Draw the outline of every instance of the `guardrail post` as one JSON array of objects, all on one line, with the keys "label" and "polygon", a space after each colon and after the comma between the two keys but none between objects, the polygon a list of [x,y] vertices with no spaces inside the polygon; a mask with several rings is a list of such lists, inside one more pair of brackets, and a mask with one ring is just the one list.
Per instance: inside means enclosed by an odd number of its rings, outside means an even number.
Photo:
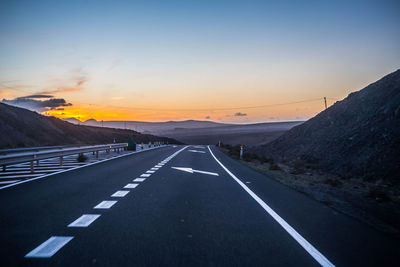
[{"label": "guardrail post", "polygon": [[30,170],[32,174],[34,171],[34,162],[32,159],[30,162]]},{"label": "guardrail post", "polygon": [[96,151],[96,158],[100,157],[99,156],[99,151]]},{"label": "guardrail post", "polygon": [[2,168],[3,172],[7,171],[6,170],[6,165],[3,165]]},{"label": "guardrail post", "polygon": [[39,166],[39,160],[36,160],[36,166]]},{"label": "guardrail post", "polygon": [[60,166],[63,166],[63,156],[60,156]]}]

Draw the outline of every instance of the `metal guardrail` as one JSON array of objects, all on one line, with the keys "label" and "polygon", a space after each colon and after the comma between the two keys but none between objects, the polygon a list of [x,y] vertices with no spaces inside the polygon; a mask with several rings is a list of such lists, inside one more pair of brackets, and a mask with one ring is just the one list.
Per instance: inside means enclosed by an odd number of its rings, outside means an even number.
[{"label": "metal guardrail", "polygon": [[4,172],[7,165],[22,163],[26,162],[30,162],[30,166],[31,172],[34,172],[34,161],[37,161],[37,165],[39,165],[39,161],[45,159],[59,157],[60,159],[60,164],[62,167],[63,161],[63,157],[66,156],[77,154],[89,153],[90,152],[96,153],[96,157],[98,157],[98,151],[104,151],[108,152],[112,149],[118,152],[123,149],[127,149],[128,145],[127,143],[119,143],[117,144],[98,145],[92,146],[85,146],[76,148],[76,147],[60,149],[35,152],[15,153],[10,155],[0,156],[0,166],[2,166]]},{"label": "metal guardrail", "polygon": [[4,149],[0,149],[0,155],[2,155],[14,153],[18,153],[30,151],[38,151],[54,149],[61,149],[65,147],[66,146],[45,146],[43,147],[36,147],[20,148]]}]

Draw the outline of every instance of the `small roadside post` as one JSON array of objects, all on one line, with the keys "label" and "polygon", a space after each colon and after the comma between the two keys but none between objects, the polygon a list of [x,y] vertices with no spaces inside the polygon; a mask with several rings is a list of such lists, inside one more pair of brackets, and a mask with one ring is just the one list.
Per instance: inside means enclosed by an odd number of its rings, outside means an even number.
[{"label": "small roadside post", "polygon": [[127,150],[134,151],[136,151],[136,143],[133,138],[130,138],[128,141],[128,145]]},{"label": "small roadside post", "polygon": [[241,145],[240,150],[240,159],[242,159],[243,155],[243,145]]}]

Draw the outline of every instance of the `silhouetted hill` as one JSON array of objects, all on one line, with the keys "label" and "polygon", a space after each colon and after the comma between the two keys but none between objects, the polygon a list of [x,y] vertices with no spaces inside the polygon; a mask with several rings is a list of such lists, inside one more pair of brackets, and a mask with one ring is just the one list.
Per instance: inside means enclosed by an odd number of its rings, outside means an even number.
[{"label": "silhouetted hill", "polygon": [[400,69],[357,92],[352,93],[345,99],[336,103],[332,106],[306,122],[293,128],[274,141],[257,149],[259,153],[285,163],[299,166],[300,165],[316,168],[339,175],[344,178],[363,178],[370,181],[384,180],[391,183],[399,184],[400,164]]},{"label": "silhouetted hill", "polygon": [[178,143],[174,139],[143,134],[130,130],[117,129],[75,125],[54,117],[47,117],[28,110],[0,103],[0,148],[10,147],[33,146],[60,145],[93,144],[98,144],[111,143],[115,140],[117,142],[126,142],[131,136],[136,142],[163,141],[167,141],[170,143]]}]

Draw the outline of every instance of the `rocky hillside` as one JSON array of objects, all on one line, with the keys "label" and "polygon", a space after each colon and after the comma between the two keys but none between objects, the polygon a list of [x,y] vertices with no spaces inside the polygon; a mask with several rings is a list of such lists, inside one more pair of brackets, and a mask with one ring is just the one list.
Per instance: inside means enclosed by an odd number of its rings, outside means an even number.
[{"label": "rocky hillside", "polygon": [[133,138],[137,142],[162,141],[167,141],[170,143],[179,143],[173,139],[144,134],[129,130],[75,125],[54,117],[47,117],[28,110],[0,103],[0,148],[7,148],[31,146],[65,145],[88,144],[98,144],[111,143],[115,140],[117,142],[126,142],[129,138]]},{"label": "rocky hillside", "polygon": [[289,165],[320,169],[345,178],[362,178],[369,181],[383,180],[388,183],[400,185],[400,69],[357,92],[352,93],[345,99],[336,103],[310,120],[290,130],[274,141],[256,149],[258,153]]}]

